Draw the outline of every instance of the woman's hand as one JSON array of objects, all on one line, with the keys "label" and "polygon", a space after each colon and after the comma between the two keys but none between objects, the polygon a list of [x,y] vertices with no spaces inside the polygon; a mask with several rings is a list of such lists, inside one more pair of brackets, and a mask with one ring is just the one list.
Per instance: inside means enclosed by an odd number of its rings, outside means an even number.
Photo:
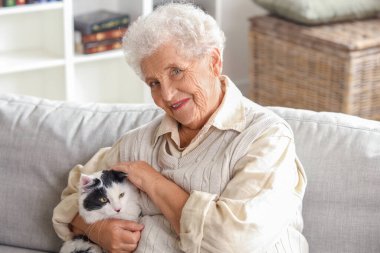
[{"label": "woman's hand", "polygon": [[111,169],[124,172],[128,174],[128,178],[136,187],[145,192],[157,207],[161,210],[163,214],[171,224],[176,232],[179,233],[180,229],[180,220],[182,209],[189,197],[188,193],[174,182],[162,175],[144,161],[137,161],[135,162],[126,162],[120,163],[112,167]]},{"label": "woman's hand", "polygon": [[72,231],[76,234],[86,234],[90,239],[108,252],[112,253],[121,252],[133,252],[137,247],[141,234],[141,230],[143,229],[143,225],[137,223],[132,221],[121,220],[117,219],[109,219],[96,222],[92,224],[86,224],[82,218],[78,214],[74,219],[72,223]]},{"label": "woman's hand", "polygon": [[124,162],[117,164],[111,168],[112,170],[121,171],[128,174],[129,181],[142,191],[149,193],[148,192],[153,189],[156,183],[161,180],[167,180],[163,176],[147,163],[143,161],[137,161],[135,162]]}]

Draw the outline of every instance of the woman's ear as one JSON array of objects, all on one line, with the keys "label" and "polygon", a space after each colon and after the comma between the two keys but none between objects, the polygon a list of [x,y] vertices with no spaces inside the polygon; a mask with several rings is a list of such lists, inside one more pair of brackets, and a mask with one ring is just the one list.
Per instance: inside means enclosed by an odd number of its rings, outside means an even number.
[{"label": "woman's ear", "polygon": [[218,48],[214,48],[210,53],[211,59],[211,70],[213,74],[217,77],[218,77],[221,75],[222,71],[222,60],[220,51]]}]

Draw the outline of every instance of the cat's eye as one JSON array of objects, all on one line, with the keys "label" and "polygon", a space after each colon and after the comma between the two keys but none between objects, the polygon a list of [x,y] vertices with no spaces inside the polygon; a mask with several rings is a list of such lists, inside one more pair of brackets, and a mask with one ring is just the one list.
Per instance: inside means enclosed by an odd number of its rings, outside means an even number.
[{"label": "cat's eye", "polygon": [[108,202],[108,199],[104,197],[100,197],[99,200],[100,202],[104,203]]},{"label": "cat's eye", "polygon": [[121,193],[119,196],[119,198],[122,198],[123,197],[125,193]]}]

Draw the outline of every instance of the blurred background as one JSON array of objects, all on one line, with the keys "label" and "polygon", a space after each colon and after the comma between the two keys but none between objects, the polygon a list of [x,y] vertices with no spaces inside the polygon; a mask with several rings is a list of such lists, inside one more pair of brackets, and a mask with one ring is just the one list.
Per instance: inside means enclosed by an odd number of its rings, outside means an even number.
[{"label": "blurred background", "polygon": [[[88,34],[78,34],[78,27],[73,28],[76,20],[87,19],[89,25],[100,21],[91,19],[91,14],[99,18],[99,11],[109,11],[104,13],[104,22],[113,18],[111,14],[121,14],[115,18],[129,17],[126,27],[140,15],[145,15],[151,12],[155,6],[168,2],[161,0],[80,0],[47,1],[27,0],[2,0],[2,7],[0,11],[0,93],[7,92],[42,97],[51,99],[87,102],[126,103],[140,103],[151,102],[149,92],[143,84],[124,61],[122,51],[117,43],[119,34],[98,36],[93,42]],[[249,80],[249,52],[248,45],[249,17],[265,13],[263,9],[254,4],[251,0],[200,0],[191,2],[199,6],[214,17],[226,34],[227,40],[224,61],[224,73],[231,77],[243,92],[248,92]],[[115,26],[108,26],[106,30],[122,30],[120,23]],[[91,42],[81,44],[82,36]]]},{"label": "blurred background", "polygon": [[[214,17],[227,36],[223,72],[232,79],[245,96],[260,104],[324,111],[342,112],[372,119],[380,119],[380,0],[374,0],[317,0],[180,0],[195,4]],[[128,26],[140,16],[149,14],[156,6],[176,0],[0,0],[0,93],[13,93],[67,101],[114,103],[152,103],[149,90],[126,64],[121,48],[121,36],[128,31]]]}]

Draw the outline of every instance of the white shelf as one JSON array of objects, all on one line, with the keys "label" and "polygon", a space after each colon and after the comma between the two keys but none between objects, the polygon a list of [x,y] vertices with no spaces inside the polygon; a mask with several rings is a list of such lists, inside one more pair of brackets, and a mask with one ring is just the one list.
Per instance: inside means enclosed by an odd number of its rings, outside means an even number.
[{"label": "white shelf", "polygon": [[75,66],[75,84],[76,82],[75,93],[70,98],[75,101],[94,102],[119,103],[127,102],[132,103],[146,102],[144,99],[143,89],[145,85],[142,81],[138,79],[129,66],[128,66],[123,58],[117,58],[115,59],[104,59],[100,61],[89,61]]},{"label": "white shelf", "polygon": [[63,66],[65,63],[64,59],[59,57],[44,50],[37,49],[35,50],[25,50],[15,51],[0,53],[0,74],[8,74],[18,72],[35,70],[60,66]]},{"label": "white shelf", "polygon": [[[142,15],[146,15],[152,12],[154,4],[169,2],[169,0],[64,0],[60,2],[52,2],[11,7],[0,8],[0,38],[0,92],[10,92],[63,100],[92,102],[123,103],[152,103],[149,89],[137,76],[126,63],[122,50],[114,50],[95,54],[79,55],[74,53],[74,35],[73,22],[76,15],[101,9],[107,9],[112,11],[128,13],[132,22]],[[187,0],[191,2],[202,5],[209,14],[218,18],[219,0]]]},{"label": "white shelf", "polygon": [[6,7],[0,9],[0,16],[12,15],[17,14],[40,12],[54,10],[63,9],[63,2],[49,2],[51,3],[32,4],[22,5],[18,6]]},{"label": "white shelf", "polygon": [[11,73],[4,75],[0,75],[0,88],[2,92],[22,94],[25,95],[35,96],[59,100],[65,100],[65,86],[64,67],[60,66],[61,67],[50,67],[46,69],[38,69],[31,71],[26,71],[21,73]]},{"label": "white shelf", "polygon": [[75,63],[82,63],[98,61],[105,60],[121,58],[123,58],[123,54],[122,50],[114,50],[110,51],[104,52],[99,53],[86,55],[76,54],[74,60]]}]

